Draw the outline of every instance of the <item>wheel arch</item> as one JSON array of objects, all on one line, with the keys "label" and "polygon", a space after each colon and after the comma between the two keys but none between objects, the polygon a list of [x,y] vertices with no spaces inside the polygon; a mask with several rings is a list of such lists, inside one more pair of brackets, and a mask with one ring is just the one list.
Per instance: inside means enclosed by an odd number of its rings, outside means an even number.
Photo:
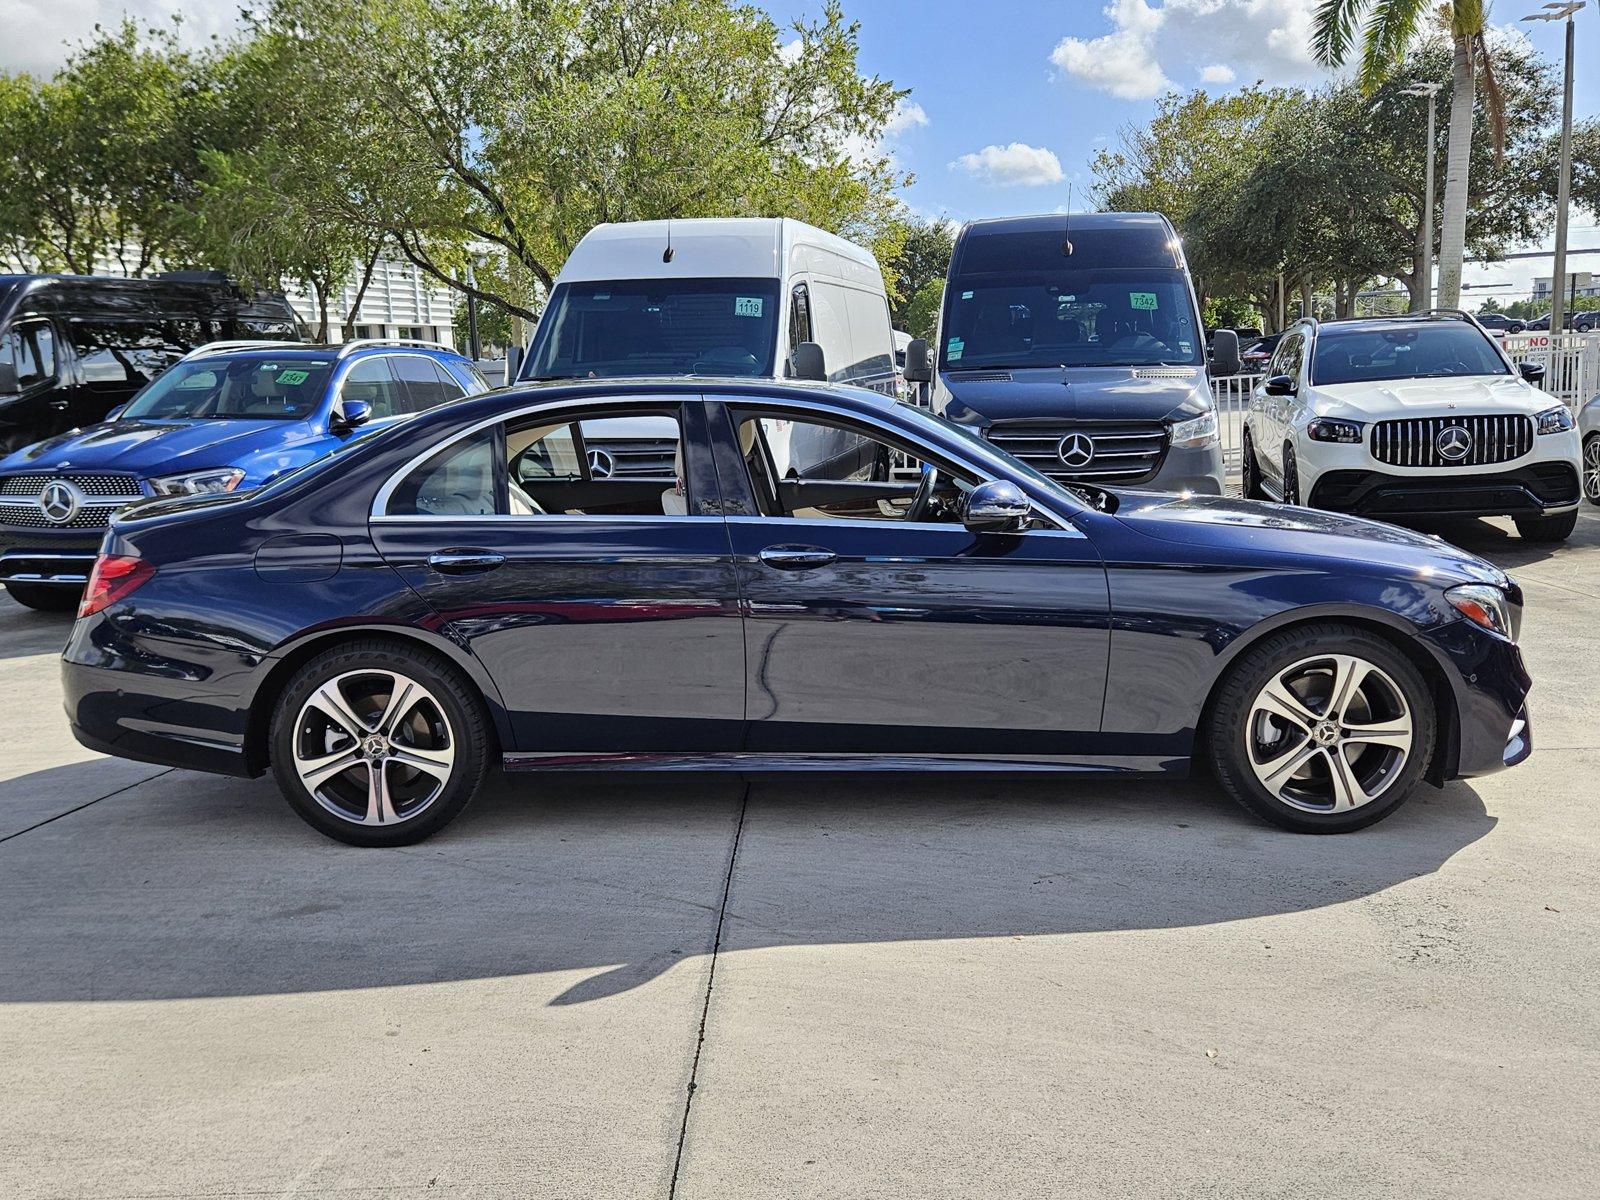
[{"label": "wheel arch", "polygon": [[1378,636],[1415,666],[1430,690],[1435,706],[1435,751],[1423,777],[1439,787],[1456,774],[1459,757],[1459,707],[1449,676],[1440,656],[1417,636],[1417,629],[1400,617],[1385,610],[1346,605],[1322,605],[1291,610],[1258,623],[1228,645],[1223,651],[1198,717],[1193,762],[1205,760],[1205,745],[1217,697],[1242,656],[1269,636],[1312,625],[1347,624]]},{"label": "wheel arch", "polygon": [[270,764],[269,739],[273,711],[285,687],[303,665],[325,651],[355,642],[388,641],[402,647],[425,649],[444,658],[465,677],[480,697],[495,744],[490,747],[491,763],[506,743],[510,733],[508,718],[497,688],[479,660],[448,639],[408,626],[382,625],[341,626],[308,633],[277,651],[249,703],[244,745],[247,768],[251,777],[262,775]]}]

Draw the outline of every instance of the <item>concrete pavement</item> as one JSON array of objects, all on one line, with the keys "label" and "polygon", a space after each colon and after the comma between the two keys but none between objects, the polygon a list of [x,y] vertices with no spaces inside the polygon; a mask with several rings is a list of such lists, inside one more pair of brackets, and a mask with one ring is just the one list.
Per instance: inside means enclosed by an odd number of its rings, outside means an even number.
[{"label": "concrete pavement", "polygon": [[97,759],[75,747],[60,718],[54,656],[66,623],[0,606],[0,1114],[0,1194],[11,1198],[288,1195],[677,1196],[1589,1196],[1600,1170],[1600,1034],[1596,1033],[1600,672],[1600,510],[1587,509],[1567,547],[1533,549],[1489,522],[1451,535],[1513,569],[1529,594],[1525,647],[1535,676],[1535,758],[1515,772],[1419,795],[1397,816],[1355,837],[1309,840],[1263,828],[1202,784],[962,781],[565,783],[522,793],[504,784],[437,840],[402,852],[360,852],[320,839],[291,814],[272,787]]}]

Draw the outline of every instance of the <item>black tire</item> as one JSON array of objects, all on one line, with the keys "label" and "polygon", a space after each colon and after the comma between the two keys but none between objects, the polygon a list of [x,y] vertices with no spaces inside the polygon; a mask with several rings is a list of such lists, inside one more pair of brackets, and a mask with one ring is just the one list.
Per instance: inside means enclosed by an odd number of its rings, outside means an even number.
[{"label": "black tire", "polygon": [[1585,497],[1592,504],[1600,506],[1600,432],[1588,436],[1583,446],[1582,484]]},{"label": "black tire", "polygon": [[1250,433],[1247,427],[1242,433],[1241,446],[1241,491],[1245,499],[1265,499],[1265,493],[1262,489],[1259,464],[1254,451]]},{"label": "black tire", "polygon": [[1565,541],[1574,532],[1579,514],[1575,508],[1565,513],[1539,517],[1516,517],[1514,521],[1519,534],[1526,541],[1537,543],[1557,543]]},{"label": "black tire", "polygon": [[75,588],[36,584],[8,583],[4,586],[12,599],[22,606],[38,611],[57,613],[76,612],[81,599],[81,592]]},{"label": "black tire", "polygon": [[[484,784],[492,739],[479,694],[447,660],[425,649],[374,639],[337,647],[315,657],[296,672],[275,703],[270,736],[271,764],[277,783],[291,806],[307,823],[325,835],[351,845],[373,847],[409,845],[429,837],[457,817]],[[420,803],[422,794],[436,788],[432,798],[409,813],[400,810],[408,801],[397,799],[391,824],[362,824],[355,818],[371,767],[364,758],[329,779],[349,800],[334,796],[334,787],[318,784],[322,800],[309,789],[296,768],[296,740],[333,740],[336,748],[345,744],[330,721],[315,729],[320,713],[301,718],[314,692],[331,681],[354,677],[358,683],[369,676],[375,683],[387,673],[420,686],[425,696],[399,731],[411,741],[394,738],[392,746],[453,754],[443,786],[426,783],[428,777],[401,762],[391,774],[392,758],[380,767],[387,785],[397,793],[410,783],[419,794],[410,803]],[[337,685],[353,716],[368,717],[352,699],[348,683]],[[423,748],[409,731],[414,727],[423,728],[435,744]],[[386,704],[381,691],[371,698],[377,708]],[[369,720],[364,733],[377,732]]]},{"label": "black tire", "polygon": [[1298,505],[1302,503],[1300,496],[1297,463],[1292,445],[1286,444],[1283,451],[1283,475],[1282,486],[1283,504]]},{"label": "black tire", "polygon": [[[1204,730],[1205,753],[1223,790],[1249,811],[1278,826],[1295,832],[1325,834],[1352,832],[1387,817],[1406,801],[1429,765],[1437,742],[1437,717],[1433,695],[1417,668],[1386,639],[1358,627],[1331,622],[1298,627],[1265,637],[1233,663],[1214,692]],[[1286,801],[1262,784],[1251,759],[1252,718],[1258,697],[1269,681],[1301,663],[1334,654],[1355,656],[1380,669],[1384,689],[1393,684],[1409,709],[1413,740],[1407,756],[1381,782],[1372,800],[1343,810],[1311,811]],[[1367,750],[1357,749],[1353,760],[1359,764]],[[1380,762],[1386,752],[1374,747]],[[1300,745],[1312,745],[1308,737]]]}]

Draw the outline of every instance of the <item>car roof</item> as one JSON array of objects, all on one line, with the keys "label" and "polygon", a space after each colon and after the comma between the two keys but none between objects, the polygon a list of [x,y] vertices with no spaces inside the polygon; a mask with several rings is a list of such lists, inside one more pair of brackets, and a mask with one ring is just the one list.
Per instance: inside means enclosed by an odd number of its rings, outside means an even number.
[{"label": "car roof", "polygon": [[1318,330],[1329,330],[1339,332],[1374,332],[1424,324],[1450,324],[1471,329],[1478,328],[1474,323],[1449,314],[1439,313],[1419,313],[1380,317],[1347,318],[1318,322],[1316,326]]}]

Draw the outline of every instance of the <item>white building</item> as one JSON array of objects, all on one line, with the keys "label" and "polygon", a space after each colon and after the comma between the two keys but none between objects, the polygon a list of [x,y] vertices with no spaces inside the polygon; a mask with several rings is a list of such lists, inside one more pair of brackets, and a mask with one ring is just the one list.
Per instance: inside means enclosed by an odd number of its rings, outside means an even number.
[{"label": "white building", "polygon": [[[1582,271],[1569,273],[1576,281],[1576,296],[1600,296],[1600,282],[1596,281],[1592,272]],[[1542,276],[1535,279],[1532,292],[1532,300],[1538,301],[1551,299],[1553,276]],[[1572,295],[1572,279],[1569,279],[1567,295]]]},{"label": "white building", "polygon": [[[379,261],[356,316],[355,336],[359,338],[391,336],[453,343],[455,293],[431,283],[417,267],[407,261],[387,258]],[[329,304],[329,338],[340,342],[342,327],[355,302],[361,275],[359,267]],[[287,299],[313,336],[318,328],[317,302],[311,293],[295,289],[287,291]]]}]

